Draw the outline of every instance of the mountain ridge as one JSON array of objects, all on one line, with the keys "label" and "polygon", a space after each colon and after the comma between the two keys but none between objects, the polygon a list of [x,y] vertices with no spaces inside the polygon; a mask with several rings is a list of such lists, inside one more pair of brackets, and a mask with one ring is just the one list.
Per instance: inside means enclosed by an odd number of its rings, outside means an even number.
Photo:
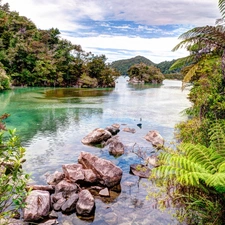
[{"label": "mountain ridge", "polygon": [[119,60],[113,61],[110,66],[116,69],[123,75],[127,75],[127,72],[130,67],[136,64],[144,63],[145,64],[149,66],[152,65],[160,69],[163,74],[165,74],[176,73],[180,71],[180,69],[178,69],[171,71],[169,70],[176,60],[177,59],[174,59],[170,61],[165,61],[158,63],[159,64],[153,62],[147,58],[139,55],[131,58]]}]

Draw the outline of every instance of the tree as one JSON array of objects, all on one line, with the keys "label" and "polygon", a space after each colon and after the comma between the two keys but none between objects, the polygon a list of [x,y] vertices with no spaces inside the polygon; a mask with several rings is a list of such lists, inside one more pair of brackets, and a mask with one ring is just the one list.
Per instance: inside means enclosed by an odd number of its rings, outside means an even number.
[{"label": "tree", "polygon": [[148,83],[162,83],[164,77],[160,70],[154,66],[147,66],[146,64],[142,63],[138,64],[136,64],[130,67],[128,71],[128,74],[131,80],[134,79],[136,79],[141,82]]}]

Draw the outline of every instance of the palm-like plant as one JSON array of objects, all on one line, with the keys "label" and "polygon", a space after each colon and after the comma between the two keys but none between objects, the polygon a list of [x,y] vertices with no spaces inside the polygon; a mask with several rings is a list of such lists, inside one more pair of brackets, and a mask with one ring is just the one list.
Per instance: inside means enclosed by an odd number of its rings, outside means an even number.
[{"label": "palm-like plant", "polygon": [[181,48],[186,48],[190,52],[189,56],[182,58],[178,60],[172,65],[171,69],[177,68],[187,64],[189,64],[188,70],[183,80],[183,84],[190,82],[195,73],[198,69],[200,64],[206,59],[215,55],[221,57],[221,62],[223,74],[223,78],[225,81],[225,28],[223,23],[225,14],[225,0],[219,0],[218,6],[219,6],[223,19],[217,20],[215,26],[209,26],[197,27],[190,30],[184,33],[179,37],[182,41],[172,49],[175,51]]}]

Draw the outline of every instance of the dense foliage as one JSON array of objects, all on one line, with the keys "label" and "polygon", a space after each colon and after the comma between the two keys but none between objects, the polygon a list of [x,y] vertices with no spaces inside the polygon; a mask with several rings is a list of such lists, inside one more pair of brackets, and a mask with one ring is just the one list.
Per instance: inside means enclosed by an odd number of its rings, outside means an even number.
[{"label": "dense foliage", "polygon": [[20,15],[14,11],[10,11],[8,4],[2,5],[0,0],[0,89],[8,88],[8,82],[10,78],[12,85],[41,86],[77,86],[77,85],[86,87],[107,86],[111,87],[115,85],[114,80],[119,74],[106,64],[106,59],[104,55],[100,56],[95,56],[90,53],[85,53],[82,49],[80,45],[73,45],[70,41],[60,38],[60,33],[57,28],[53,28],[46,30],[37,29],[34,23],[25,17]]},{"label": "dense foliage", "polygon": [[29,176],[22,171],[22,163],[25,152],[25,149],[21,145],[18,137],[15,133],[15,130],[6,130],[6,127],[3,121],[9,115],[5,114],[0,117],[0,224],[7,224],[7,220],[13,217],[19,213],[19,211],[25,207],[24,200],[28,193],[26,190],[26,184]]},{"label": "dense foliage", "polygon": [[159,69],[154,66],[147,66],[146,64],[142,63],[138,64],[136,64],[130,67],[128,71],[128,75],[130,79],[130,82],[139,83],[158,83],[162,83],[162,82],[164,78],[163,74],[161,73]]},{"label": "dense foliage", "polygon": [[123,75],[128,75],[128,69],[132,66],[136,64],[144,63],[145,64],[149,66],[154,65],[156,65],[153,62],[146,58],[142,56],[136,56],[136,57],[128,59],[120,60],[115,61],[111,63],[111,67],[116,69],[117,70]]},{"label": "dense foliage", "polygon": [[[183,47],[190,51],[190,55],[175,62],[172,68],[179,66],[184,66],[181,73],[184,73],[183,86],[184,89],[190,82],[192,86],[190,90],[189,98],[193,105],[185,111],[189,117],[188,121],[178,124],[177,129],[178,129],[177,136],[182,143],[174,149],[165,149],[160,155],[161,163],[159,167],[153,170],[153,176],[157,184],[164,186],[167,190],[167,195],[162,201],[165,206],[165,202],[172,202],[177,207],[185,210],[180,212],[180,216],[184,217],[187,224],[224,224],[225,216],[224,208],[225,206],[225,200],[224,196],[225,190],[225,172],[224,168],[225,154],[225,68],[224,64],[225,54],[225,35],[224,26],[221,21],[214,26],[198,27],[186,32],[180,37],[182,40],[173,50]],[[219,0],[219,7],[223,13],[225,9],[225,0]]]}]

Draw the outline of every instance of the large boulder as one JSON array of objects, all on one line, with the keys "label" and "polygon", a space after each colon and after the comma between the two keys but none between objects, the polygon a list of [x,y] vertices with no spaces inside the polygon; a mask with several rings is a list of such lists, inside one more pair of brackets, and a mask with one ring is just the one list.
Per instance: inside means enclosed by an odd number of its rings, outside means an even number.
[{"label": "large boulder", "polygon": [[24,210],[24,221],[36,221],[43,218],[44,217],[48,216],[50,209],[50,195],[48,191],[34,190],[33,192],[32,190],[26,199],[25,203],[27,204]]},{"label": "large boulder", "polygon": [[81,164],[66,164],[62,166],[63,171],[65,175],[65,178],[70,181],[75,182],[79,180],[84,180],[84,175],[83,168]]},{"label": "large boulder", "polygon": [[79,158],[78,157],[78,162],[83,165],[83,167],[87,169],[91,169],[96,175],[97,179],[98,182],[103,185],[108,187],[112,187],[120,183],[120,181],[122,177],[122,170],[118,167],[108,160],[102,159],[95,156],[90,153],[85,152],[81,152]]},{"label": "large boulder", "polygon": [[94,211],[95,203],[94,198],[88,190],[82,190],[79,194],[79,198],[76,205],[76,210],[77,214],[84,216],[88,216]]},{"label": "large boulder", "polygon": [[152,130],[153,131],[149,131],[144,138],[148,141],[152,143],[153,146],[158,147],[162,147],[164,144],[164,140],[162,136],[160,135],[158,131]]}]

